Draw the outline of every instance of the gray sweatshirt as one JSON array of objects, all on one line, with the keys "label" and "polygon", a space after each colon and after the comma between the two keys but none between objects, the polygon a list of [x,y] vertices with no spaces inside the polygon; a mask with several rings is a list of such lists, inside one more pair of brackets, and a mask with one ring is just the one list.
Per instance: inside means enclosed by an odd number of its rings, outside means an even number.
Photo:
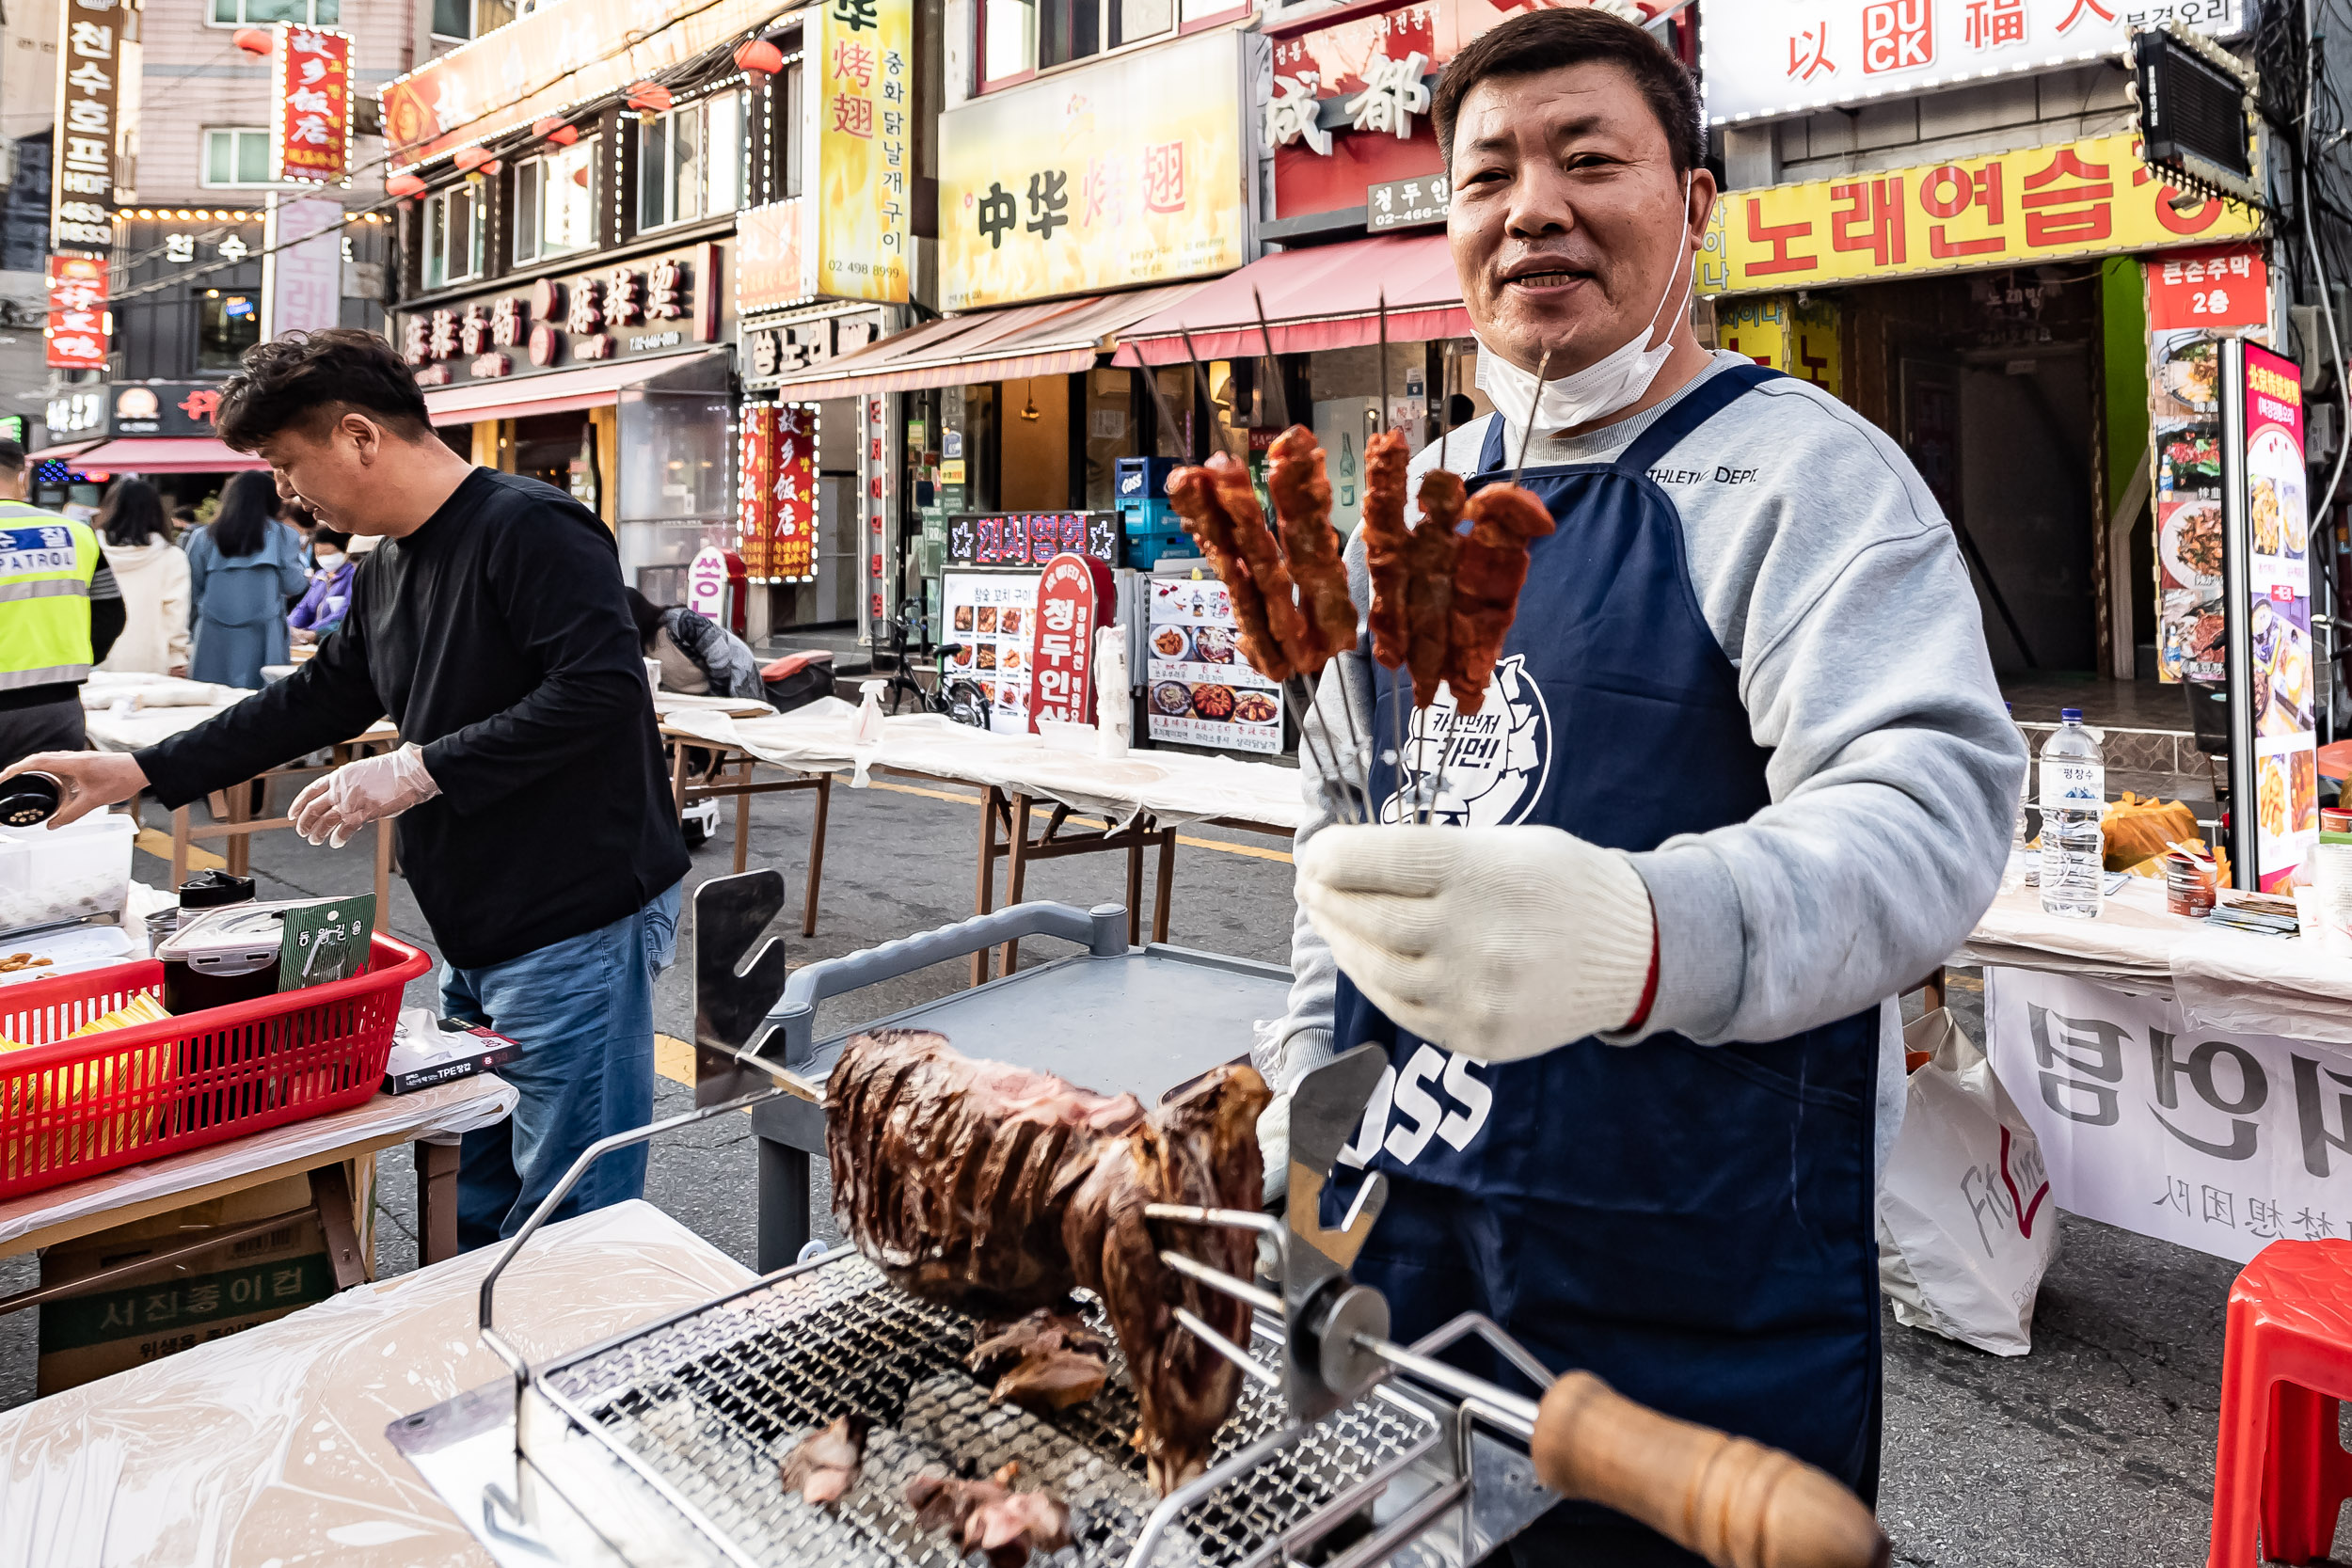
[{"label": "gray sweatshirt", "polygon": [[[1715,415],[1649,471],[1680,513],[1693,588],[1705,619],[1736,670],[1754,740],[1769,750],[1770,804],[1746,821],[1627,856],[1645,881],[1657,916],[1660,969],[1655,1006],[1641,1030],[1604,1037],[1622,1045],[1667,1030],[1702,1043],[1777,1039],[1880,1004],[1882,1019],[1878,1136],[1881,1164],[1899,1121],[1905,1089],[1896,997],[1949,956],[1996,893],[2027,756],[1993,678],[1977,599],[1949,527],[1914,467],[1884,434],[1831,396],[1798,379],[1775,379]],[[1301,909],[1295,919],[1290,1008],[1254,1053],[1279,1089],[1330,1054],[1337,966]],[[1570,439],[1535,439],[1530,467],[1611,461],[1690,388],[1656,408]],[[1369,690],[1353,656],[1327,668],[1315,712],[1337,727],[1340,700],[1369,726]],[[1474,468],[1491,415],[1450,436],[1445,465],[1465,475]],[[1302,844],[1329,821],[1311,762],[1300,769],[1309,809],[1295,838]],[[1358,604],[1370,602],[1359,539],[1347,551]],[[1441,455],[1434,443],[1414,459],[1412,485]],[[1691,386],[1745,359],[1722,352]],[[1607,744],[1606,737],[1558,736],[1556,744]],[[1520,433],[1507,426],[1503,451],[1516,454]]]}]

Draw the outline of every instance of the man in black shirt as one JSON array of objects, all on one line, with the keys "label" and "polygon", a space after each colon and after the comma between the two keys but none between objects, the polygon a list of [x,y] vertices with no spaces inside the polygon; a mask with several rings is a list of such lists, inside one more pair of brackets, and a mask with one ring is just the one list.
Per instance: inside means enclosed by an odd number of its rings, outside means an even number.
[{"label": "man in black shirt", "polygon": [[[525,1048],[501,1072],[522,1094],[512,1121],[465,1136],[460,1173],[460,1242],[474,1247],[514,1231],[589,1143],[651,1119],[653,975],[669,961],[687,856],[667,785],[649,691],[610,531],[578,502],[540,482],[472,467],[435,436],[413,375],[380,337],[341,328],[284,338],[254,348],[224,389],[215,421],[224,442],[269,460],[282,493],[299,499],[326,526],[385,541],[358,567],[345,621],[294,673],[200,725],[135,753],[42,753],[22,764],[56,773],[71,789],[59,824],[145,788],[173,807],[353,736],[388,712],[405,741],[398,752],[352,763],[313,782],[296,797],[292,816],[308,839],[340,845],[369,822],[396,815],[401,865],[444,955],[443,1012],[497,1028]],[[614,1153],[594,1166],[560,1212],[578,1212],[641,1195],[645,1163],[642,1149]]]}]

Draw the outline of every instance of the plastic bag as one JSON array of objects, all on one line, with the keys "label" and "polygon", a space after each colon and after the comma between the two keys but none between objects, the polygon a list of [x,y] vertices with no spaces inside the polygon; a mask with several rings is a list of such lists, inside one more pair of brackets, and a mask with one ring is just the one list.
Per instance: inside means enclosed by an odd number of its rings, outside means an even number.
[{"label": "plastic bag", "polygon": [[2037,1138],[1993,1072],[1981,1049],[1964,1034],[1947,1009],[1936,1009],[1905,1028],[1906,1052],[1930,1055],[1909,1077],[1906,1115],[1884,1170],[1877,1209],[1881,1282],[1898,1320],[2000,1355],[2023,1355],[2030,1350],[2030,1326],[2038,1287],[2056,1252],[2058,1221]]}]

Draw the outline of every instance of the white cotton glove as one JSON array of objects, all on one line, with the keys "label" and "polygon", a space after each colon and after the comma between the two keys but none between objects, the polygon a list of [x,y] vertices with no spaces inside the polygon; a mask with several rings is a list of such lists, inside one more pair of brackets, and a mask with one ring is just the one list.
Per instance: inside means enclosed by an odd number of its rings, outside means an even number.
[{"label": "white cotton glove", "polygon": [[1464,828],[1382,826],[1327,826],[1297,850],[1296,895],[1343,973],[1391,1020],[1421,1037],[1484,1061],[1518,1060],[1629,1022],[1645,989],[1654,939],[1654,920],[1645,885],[1626,857],[1547,827]]},{"label": "white cotton glove", "polygon": [[392,752],[357,760],[310,782],[296,797],[290,814],[295,829],[310,844],[341,848],[366,824],[397,815],[442,792],[424,766],[420,746],[409,742]]}]

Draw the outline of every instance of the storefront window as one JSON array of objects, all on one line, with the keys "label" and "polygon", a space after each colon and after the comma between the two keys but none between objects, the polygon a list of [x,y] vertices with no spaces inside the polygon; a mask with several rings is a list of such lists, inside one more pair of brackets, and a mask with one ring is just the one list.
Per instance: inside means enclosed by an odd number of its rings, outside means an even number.
[{"label": "storefront window", "polygon": [[260,341],[259,300],[255,293],[207,288],[199,299],[198,369],[206,372],[230,372],[239,368],[242,355]]},{"label": "storefront window", "polygon": [[516,168],[515,224],[515,261],[520,263],[584,249],[593,243],[595,142],[593,138],[525,162]]},{"label": "storefront window", "polygon": [[429,291],[477,276],[482,270],[481,209],[474,185],[462,182],[425,198],[424,225],[423,287]]},{"label": "storefront window", "polygon": [[734,212],[741,203],[745,150],[742,95],[724,92],[640,123],[639,228],[643,230]]},{"label": "storefront window", "polygon": [[671,392],[648,389],[627,392],[620,403],[620,465],[619,516],[622,521],[666,521],[728,516],[732,514],[728,398],[722,392]]},{"label": "storefront window", "polygon": [[205,163],[202,183],[208,187],[229,187],[270,184],[270,134],[266,128],[222,128],[204,131]]},{"label": "storefront window", "polygon": [[[983,87],[1167,34],[1176,25],[1177,0],[985,0],[980,23]],[[1187,13],[1210,14],[1233,8],[1223,0],[1200,0]]]},{"label": "storefront window", "polygon": [[998,479],[1001,510],[1011,512],[1070,510],[1070,376],[1057,375],[1002,382],[999,408],[1001,452]]},{"label": "storefront window", "polygon": [[1133,422],[1134,372],[1115,370],[1095,370],[1087,374],[1085,510],[1110,511],[1117,506],[1116,460],[1136,454]]}]

